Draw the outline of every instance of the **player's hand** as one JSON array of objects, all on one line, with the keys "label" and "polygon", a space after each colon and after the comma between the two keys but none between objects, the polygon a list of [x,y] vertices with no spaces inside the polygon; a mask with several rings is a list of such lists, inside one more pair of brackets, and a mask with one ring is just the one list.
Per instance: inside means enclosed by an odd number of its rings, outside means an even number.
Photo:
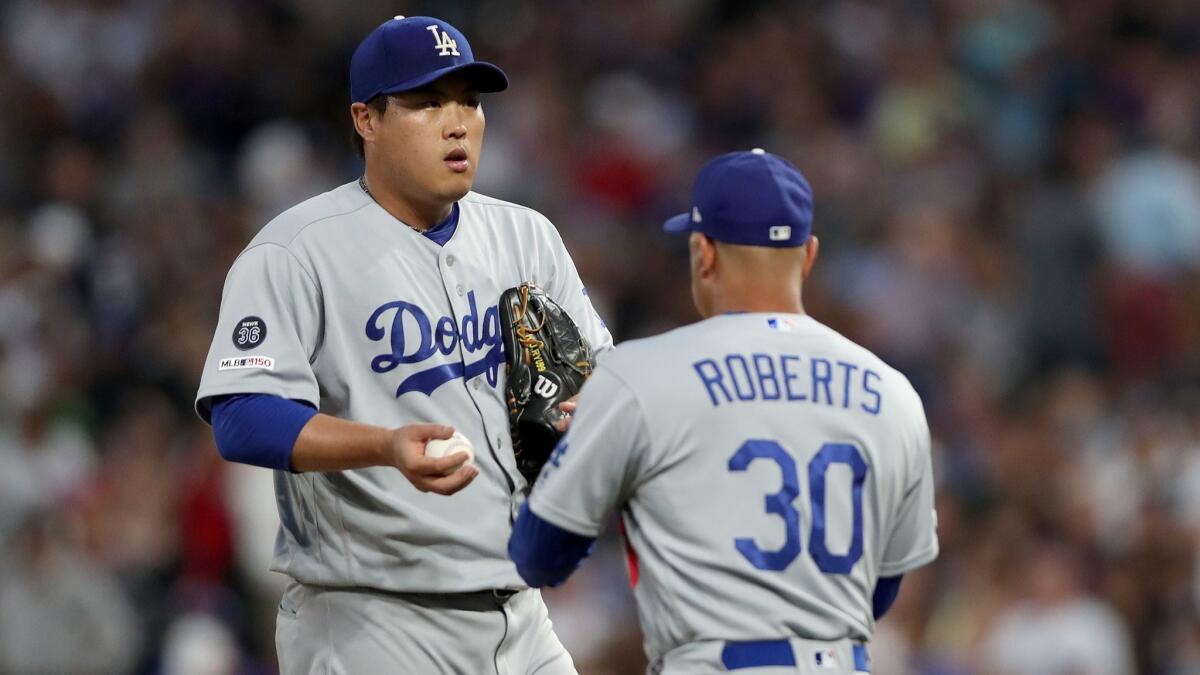
[{"label": "player's hand", "polygon": [[566,433],[570,425],[573,418],[573,414],[577,406],[579,395],[578,394],[559,404],[559,408],[565,415],[562,419],[555,424],[556,429],[561,433]]},{"label": "player's hand", "polygon": [[453,494],[468,485],[478,474],[478,468],[467,464],[468,456],[464,451],[438,458],[426,457],[425,446],[428,441],[435,439],[449,439],[455,430],[451,426],[431,424],[413,424],[398,428],[393,431],[391,447],[391,463],[420,491],[448,495]]}]

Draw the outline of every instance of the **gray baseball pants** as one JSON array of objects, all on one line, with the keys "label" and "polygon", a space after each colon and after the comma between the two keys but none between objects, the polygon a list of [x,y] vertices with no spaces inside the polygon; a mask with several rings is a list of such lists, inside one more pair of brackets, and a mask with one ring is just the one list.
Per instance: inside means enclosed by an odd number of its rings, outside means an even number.
[{"label": "gray baseball pants", "polygon": [[523,590],[506,599],[490,591],[461,594],[392,594],[369,589],[321,587],[292,582],[284,593],[278,612],[276,639],[281,675],[375,675],[390,674],[437,675],[576,675],[573,662],[553,631],[544,602],[538,590]]}]

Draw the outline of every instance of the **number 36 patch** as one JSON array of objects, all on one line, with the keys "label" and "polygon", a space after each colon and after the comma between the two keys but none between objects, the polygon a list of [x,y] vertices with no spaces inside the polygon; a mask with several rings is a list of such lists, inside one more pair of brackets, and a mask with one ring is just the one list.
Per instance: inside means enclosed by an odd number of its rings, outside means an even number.
[{"label": "number 36 patch", "polygon": [[261,318],[254,316],[249,316],[238,322],[235,326],[232,337],[233,343],[236,348],[243,351],[252,349],[262,344],[265,339],[267,331],[265,323]]}]

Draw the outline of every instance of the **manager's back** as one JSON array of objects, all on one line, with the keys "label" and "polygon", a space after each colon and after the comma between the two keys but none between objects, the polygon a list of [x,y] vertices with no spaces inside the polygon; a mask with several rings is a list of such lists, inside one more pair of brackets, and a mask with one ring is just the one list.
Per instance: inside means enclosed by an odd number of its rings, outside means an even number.
[{"label": "manager's back", "polygon": [[[929,437],[921,402],[905,378],[869,352],[805,315],[751,313],[718,316],[663,335],[621,345],[590,381],[580,408],[606,407],[609,424],[578,424],[569,436],[567,449],[540,480],[530,506],[543,517],[569,526],[605,509],[613,480],[621,482],[621,512],[648,656],[653,661],[686,644],[725,652],[725,643],[798,638],[819,641],[866,642],[872,633],[872,594],[879,578],[899,575],[936,557]],[[820,644],[795,659],[838,661],[836,651],[822,654]],[[628,448],[629,457],[613,457],[616,448]]]}]

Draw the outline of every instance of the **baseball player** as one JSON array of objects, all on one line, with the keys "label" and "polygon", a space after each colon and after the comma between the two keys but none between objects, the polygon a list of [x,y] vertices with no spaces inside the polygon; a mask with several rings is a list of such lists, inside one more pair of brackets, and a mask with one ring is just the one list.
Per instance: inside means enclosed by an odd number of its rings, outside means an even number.
[{"label": "baseball player", "polygon": [[704,321],[651,338],[625,343],[603,361],[581,392],[576,420],[543,469],[515,527],[508,551],[531,587],[560,583],[584,557],[613,510],[620,513],[651,672],[694,674],[746,669],[750,672],[848,673],[868,670],[866,648],[875,621],[895,599],[902,573],[931,561],[937,556],[929,435],[921,402],[905,377],[867,351],[804,313],[800,290],[817,257],[818,241],[811,235],[812,193],[803,176],[783,159],[759,150],[722,155],[705,166],[695,182],[692,211],[666,221],[666,231],[688,231],[693,298]]},{"label": "baseball player", "polygon": [[[553,633],[540,592],[526,588],[504,549],[528,484],[515,468],[504,391],[504,360],[497,304],[501,291],[524,282],[536,283],[573,316],[594,350],[611,349],[611,338],[595,312],[555,228],[545,217],[527,208],[470,192],[485,130],[480,94],[505,90],[508,77],[493,64],[475,60],[465,35],[444,21],[427,17],[395,17],[376,28],[360,43],[350,63],[351,114],[365,162],[364,177],[305,201],[268,222],[237,259],[226,279],[220,314],[196,402],[199,415],[211,420],[219,449],[225,458],[273,468],[281,523],[272,568],[293,578],[279,607],[276,639],[282,673],[481,673],[554,675],[575,672],[571,659]],[[427,442],[449,438],[454,429],[467,437],[475,455],[426,456]]]}]

